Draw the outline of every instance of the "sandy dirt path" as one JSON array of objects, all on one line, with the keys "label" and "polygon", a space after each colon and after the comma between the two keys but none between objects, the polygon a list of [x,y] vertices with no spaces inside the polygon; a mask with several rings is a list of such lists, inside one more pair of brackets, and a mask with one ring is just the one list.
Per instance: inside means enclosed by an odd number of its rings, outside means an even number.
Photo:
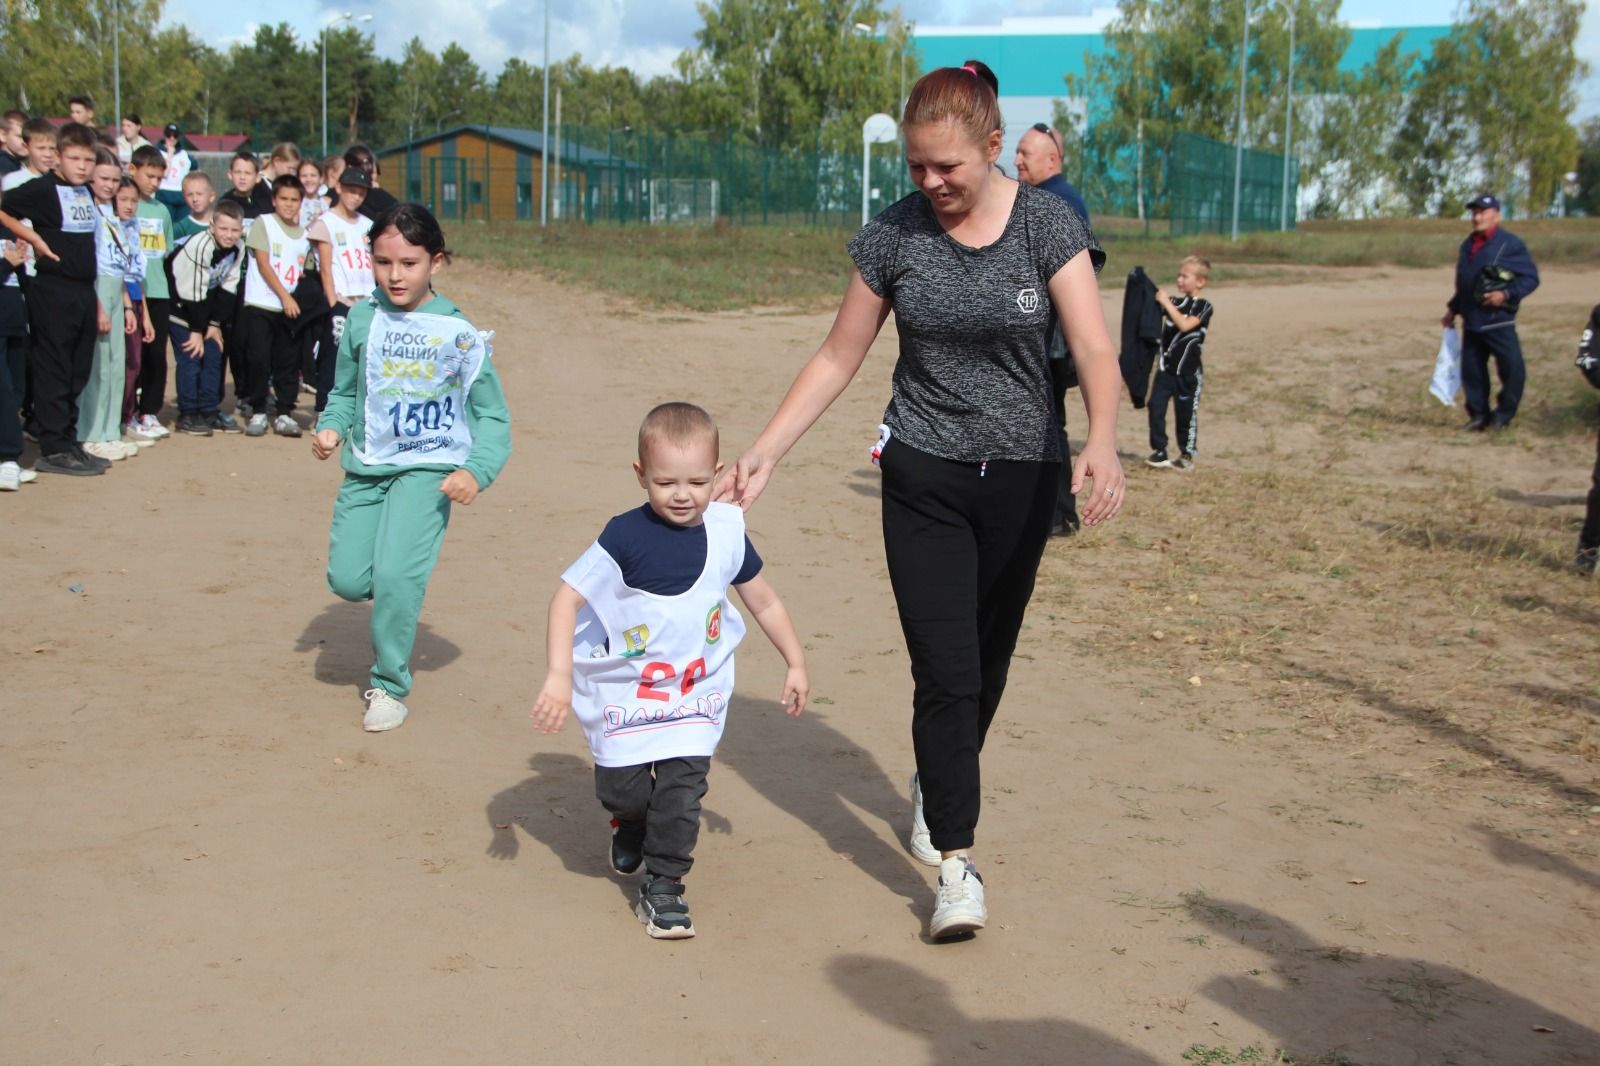
[{"label": "sandy dirt path", "polygon": [[[1316,768],[1338,754],[1240,743],[1148,707],[1143,655],[1088,652],[1099,608],[1032,616],[989,747],[980,846],[993,924],[972,942],[933,946],[924,938],[933,874],[904,853],[910,683],[878,540],[877,476],[865,459],[893,368],[892,326],[850,391],[794,453],[752,515],[751,530],[810,650],[817,703],[796,722],[776,709],[782,662],[756,633],[741,652],[741,691],[716,765],[690,894],[698,939],[652,943],[629,912],[632,887],[606,869],[606,828],[579,731],[540,738],[525,718],[543,671],[543,609],[558,574],[638,492],[627,464],[638,419],[654,401],[692,397],[719,416],[727,459],[751,438],[828,325],[827,315],[648,315],[536,279],[463,263],[440,286],[498,336],[496,356],[513,409],[516,451],[503,478],[471,508],[457,508],[423,616],[410,721],[389,735],[362,734],[359,697],[370,656],[364,606],[337,602],[323,583],[328,515],[340,474],[301,441],[173,438],[100,479],[51,478],[1,502],[7,535],[0,782],[0,1063],[246,1063],[789,1062],[1179,1064],[1186,1049],[1287,1048],[1303,1061],[1387,1064],[1600,1063],[1599,862],[1506,849],[1474,829],[1471,812],[1397,793],[1329,794]],[[1272,374],[1271,350],[1360,302],[1363,336],[1426,338],[1448,273],[1433,270],[1326,288],[1296,283],[1225,297],[1227,334]],[[1213,442],[1246,462],[1261,433],[1219,369]],[[1051,548],[1084,585],[1115,586],[1093,557],[1114,529]],[[1587,308],[1595,274],[1549,277],[1542,298]],[[1590,459],[1580,452],[1544,478],[1581,492]],[[1119,438],[1129,457],[1144,452],[1142,418],[1127,414]],[[1354,337],[1309,345],[1330,360]],[[1134,510],[1161,500],[1135,480]]]}]

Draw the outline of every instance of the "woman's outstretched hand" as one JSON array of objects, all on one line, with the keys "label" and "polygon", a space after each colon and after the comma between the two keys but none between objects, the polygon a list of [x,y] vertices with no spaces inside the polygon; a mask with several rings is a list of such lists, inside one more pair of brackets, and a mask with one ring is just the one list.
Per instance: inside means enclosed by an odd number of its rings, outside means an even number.
[{"label": "woman's outstretched hand", "polygon": [[[1114,447],[1110,444],[1089,443],[1083,450],[1074,465],[1072,490],[1079,498],[1083,523],[1091,526],[1110,519],[1120,511],[1126,495],[1125,474]],[[1092,484],[1092,497],[1084,504],[1082,494],[1086,480]]]},{"label": "woman's outstretched hand", "polygon": [[732,469],[724,471],[715,483],[713,497],[716,501],[733,503],[748,511],[765,488],[774,464],[763,452],[753,448],[741,455]]}]

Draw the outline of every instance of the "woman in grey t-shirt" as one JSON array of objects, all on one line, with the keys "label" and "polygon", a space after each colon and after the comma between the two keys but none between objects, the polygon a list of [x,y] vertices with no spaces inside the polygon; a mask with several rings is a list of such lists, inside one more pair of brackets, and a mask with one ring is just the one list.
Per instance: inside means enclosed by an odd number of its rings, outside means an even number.
[{"label": "woman in grey t-shirt", "polygon": [[1081,517],[1090,526],[1111,519],[1123,504],[1124,476],[1113,444],[1120,379],[1094,276],[1104,258],[1082,218],[1059,198],[1013,181],[994,170],[1002,139],[997,98],[971,67],[937,69],[917,82],[904,111],[906,160],[919,191],[886,209],[848,243],[856,267],[828,338],[801,371],[776,413],[718,493],[748,508],[760,495],[778,462],[851,381],[891,309],[901,344],[879,449],[886,557],[914,677],[911,852],[940,871],[929,934],[941,938],[976,931],[987,921],[983,884],[970,856],[980,806],[979,754],[997,707],[1050,526],[1062,453],[1052,407],[1046,336],[1058,316],[1074,355],[1089,416],[1088,439],[1073,478],[1074,492],[1093,481],[1093,494]]}]

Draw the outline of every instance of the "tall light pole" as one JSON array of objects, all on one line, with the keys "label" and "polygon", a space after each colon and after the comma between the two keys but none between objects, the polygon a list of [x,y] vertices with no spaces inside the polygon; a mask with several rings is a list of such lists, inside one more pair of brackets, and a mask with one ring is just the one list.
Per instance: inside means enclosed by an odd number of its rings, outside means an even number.
[{"label": "tall light pole", "polygon": [[1288,15],[1289,38],[1285,101],[1285,125],[1283,173],[1282,190],[1280,200],[1280,229],[1287,232],[1289,216],[1288,210],[1290,159],[1292,139],[1292,97],[1295,51],[1294,47],[1295,31],[1295,11],[1292,0],[1287,0],[1285,5]]},{"label": "tall light pole", "polygon": [[1242,171],[1242,156],[1245,118],[1245,99],[1249,37],[1251,14],[1249,0],[1244,1],[1244,15],[1243,42],[1239,65],[1239,89],[1236,131],[1236,152],[1232,217],[1231,239],[1237,241],[1239,234],[1239,223]]},{"label": "tall light pole", "polygon": [[114,120],[114,126],[120,133],[122,112],[120,104],[120,0],[115,0],[114,5],[114,108],[116,112]]},{"label": "tall light pole", "polygon": [[541,183],[540,226],[544,228],[547,224],[549,198],[549,98],[550,40],[550,8],[552,0],[545,0],[544,11],[543,109],[541,148]]},{"label": "tall light pole", "polygon": [[328,30],[335,24],[346,21],[369,22],[374,18],[370,13],[356,16],[351,12],[346,11],[337,14],[323,25],[321,35],[322,52],[321,75],[321,89],[322,103],[321,122],[322,156],[327,157],[329,150],[328,125],[327,43]]}]

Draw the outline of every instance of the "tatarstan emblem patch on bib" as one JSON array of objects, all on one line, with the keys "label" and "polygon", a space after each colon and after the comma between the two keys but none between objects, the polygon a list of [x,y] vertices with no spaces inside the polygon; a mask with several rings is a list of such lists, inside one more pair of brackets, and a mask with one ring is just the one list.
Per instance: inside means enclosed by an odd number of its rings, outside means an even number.
[{"label": "tatarstan emblem patch on bib", "polygon": [[706,622],[706,641],[708,645],[717,643],[721,637],[722,629],[722,605],[719,603],[710,610]]}]

